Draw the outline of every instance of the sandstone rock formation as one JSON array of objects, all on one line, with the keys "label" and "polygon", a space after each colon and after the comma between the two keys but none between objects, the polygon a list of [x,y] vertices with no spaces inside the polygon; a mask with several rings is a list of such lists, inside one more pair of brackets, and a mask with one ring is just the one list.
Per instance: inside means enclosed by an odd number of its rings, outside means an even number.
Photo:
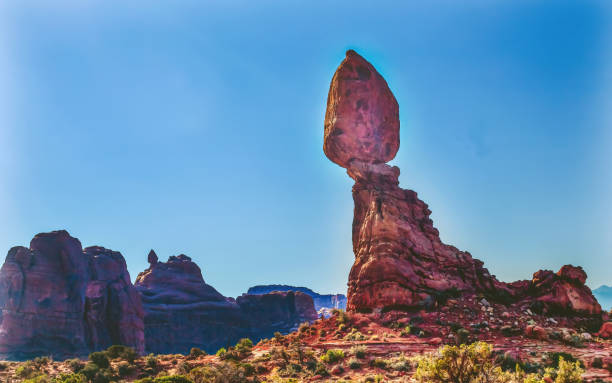
[{"label": "sandstone rock formation", "polygon": [[10,249],[0,272],[0,359],[20,359],[49,355],[59,358],[85,355],[94,350],[105,348],[113,344],[123,344],[133,347],[140,352],[144,352],[143,314],[139,299],[131,283],[123,257],[118,253],[98,247],[83,249],[78,239],[72,237],[65,231],[37,234],[30,243],[30,248],[16,247]]},{"label": "sandstone rock formation", "polygon": [[306,294],[312,297],[314,302],[315,310],[318,311],[321,309],[346,309],[346,296],[342,294],[320,294],[315,292],[309,288],[275,284],[273,285],[260,285],[249,288],[246,294],[254,294],[258,295],[265,294],[275,291],[298,291]]},{"label": "sandstone rock formation", "polygon": [[324,151],[330,160],[347,169],[348,175],[355,180],[353,195],[355,206],[352,233],[355,262],[350,272],[348,284],[348,310],[365,312],[397,309],[408,310],[434,306],[445,301],[448,296],[466,293],[483,295],[494,301],[510,303],[525,299],[537,300],[543,309],[585,315],[596,315],[600,313],[599,306],[584,282],[586,275],[581,269],[566,266],[556,275],[551,272],[538,272],[532,282],[526,281],[509,284],[500,282],[483,267],[483,263],[465,252],[441,242],[438,231],[430,218],[431,211],[414,191],[402,189],[398,185],[399,168],[384,163],[394,158],[399,146],[399,118],[397,102],[384,80],[368,62],[353,51],[349,51],[331,81],[325,118]]},{"label": "sandstone rock formation", "polygon": [[275,291],[261,295],[254,295],[244,294],[236,299],[236,301],[240,307],[243,314],[249,321],[249,336],[252,340],[257,341],[261,339],[270,337],[277,331],[285,334],[297,329],[300,324],[306,322],[312,322],[317,319],[317,313],[315,310],[312,297],[304,293],[297,291]]},{"label": "sandstone rock formation", "polygon": [[145,328],[146,350],[153,353],[186,353],[194,346],[213,352],[247,335],[248,322],[242,315],[239,305],[223,296],[204,281],[200,268],[186,255],[172,256],[165,262],[159,262],[154,251],[150,251],[148,258],[151,266],[136,277],[135,286],[141,296],[145,314],[144,322]]},{"label": "sandstone rock formation", "polygon": [[[557,313],[562,314],[567,313],[587,315],[597,315],[601,314],[601,307],[593,295],[589,287],[585,285],[587,276],[581,267],[575,267],[571,265],[564,265],[556,274],[549,270],[541,270],[535,273],[531,282],[528,288],[528,296],[533,298],[532,308],[540,312],[544,311],[549,314]],[[517,296],[523,296],[525,292],[518,290]]]},{"label": "sandstone rock formation", "polygon": [[226,298],[211,286],[205,283],[200,268],[186,255],[172,256],[165,262],[159,262],[156,253],[152,250],[148,256],[150,267],[138,275],[135,285],[142,298],[145,314],[145,335],[147,352],[160,353],[188,353],[192,347],[198,347],[212,353],[223,347],[236,343],[241,337],[248,337],[254,341],[271,336],[277,331],[287,333],[305,321],[312,321],[317,318],[312,298],[303,293],[283,292],[271,293],[263,295],[244,295],[236,299]]}]

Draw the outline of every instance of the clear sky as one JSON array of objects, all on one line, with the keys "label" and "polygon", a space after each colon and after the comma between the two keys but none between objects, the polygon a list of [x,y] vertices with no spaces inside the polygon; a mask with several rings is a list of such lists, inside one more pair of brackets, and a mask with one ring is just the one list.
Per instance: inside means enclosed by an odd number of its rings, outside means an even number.
[{"label": "clear sky", "polygon": [[65,228],[86,246],[101,245],[123,252],[133,278],[147,266],[146,255],[152,247],[162,259],[184,252],[201,266],[205,280],[227,296],[237,296],[254,284],[283,283],[307,286],[324,293],[344,291],[353,256],[350,237],[353,207],[350,177],[322,154],[323,124],[328,85],[347,48],[355,49],[378,68],[399,100],[401,123],[401,147],[393,163],[401,168],[401,186],[415,190],[429,204],[443,240],[482,259],[493,274],[506,281],[528,278],[541,267],[556,270],[567,262],[585,267],[591,287],[612,282],[612,15],[609,1],[412,1],[408,2],[310,1],[70,1],[36,2],[18,0],[0,2],[0,250],[4,253],[13,245],[27,245],[35,233]]}]

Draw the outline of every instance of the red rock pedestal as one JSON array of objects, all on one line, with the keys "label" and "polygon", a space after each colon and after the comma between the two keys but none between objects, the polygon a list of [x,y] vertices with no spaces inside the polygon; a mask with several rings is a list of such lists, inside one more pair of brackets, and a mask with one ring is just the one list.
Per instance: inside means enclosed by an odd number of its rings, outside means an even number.
[{"label": "red rock pedestal", "polygon": [[524,299],[538,302],[542,309],[581,315],[600,315],[601,309],[585,283],[586,275],[581,269],[566,265],[557,275],[551,272],[538,272],[532,281],[522,281],[511,284],[502,283],[489,273],[480,260],[475,259],[468,253],[443,243],[430,217],[431,211],[414,191],[402,189],[398,185],[399,168],[390,166],[384,163],[393,159],[399,147],[399,115],[397,103],[386,82],[370,63],[353,51],[348,51],[333,77],[328,95],[324,134],[324,152],[329,159],[347,169],[347,173],[355,182],[352,192],[355,205],[352,233],[355,262],[349,274],[347,310],[364,312],[394,310],[412,310],[435,307],[450,296],[466,293],[483,295],[492,300],[509,304]]}]

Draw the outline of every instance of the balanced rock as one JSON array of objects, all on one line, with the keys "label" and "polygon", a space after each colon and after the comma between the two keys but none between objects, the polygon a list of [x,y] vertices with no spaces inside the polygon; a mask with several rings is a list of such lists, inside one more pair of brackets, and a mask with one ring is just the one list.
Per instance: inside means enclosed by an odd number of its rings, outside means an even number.
[{"label": "balanced rock", "polygon": [[601,310],[586,284],[586,273],[580,268],[565,266],[556,274],[549,271],[536,273],[532,281],[520,281],[508,284],[500,282],[483,267],[483,262],[473,258],[469,253],[443,243],[431,219],[428,205],[418,198],[416,192],[398,187],[399,168],[385,163],[394,157],[399,147],[399,120],[398,105],[386,82],[371,65],[354,51],[349,51],[333,77],[328,96],[324,130],[324,152],[330,160],[347,169],[347,174],[356,181],[352,189],[355,207],[352,231],[352,238],[355,261],[349,274],[347,310],[363,312],[431,308],[446,301],[449,296],[468,294],[484,296],[490,302],[509,304],[532,303],[549,311],[574,315],[601,316]]},{"label": "balanced rock", "polygon": [[387,162],[394,158],[399,148],[399,108],[394,96],[384,79],[371,64],[353,50],[349,50],[333,77],[329,90],[325,120],[324,143],[324,152],[332,161],[343,167],[347,168],[352,160],[356,160],[372,163],[382,163]]},{"label": "balanced rock", "polygon": [[445,292],[476,291],[494,295],[499,291],[499,282],[482,267],[482,262],[473,259],[470,254],[442,243],[429,216],[431,212],[413,191],[401,189],[398,185],[399,168],[384,164],[394,157],[399,147],[399,116],[398,105],[386,82],[370,63],[353,51],[349,51],[334,75],[329,92],[325,120],[324,151],[329,159],[347,169],[349,176],[354,179],[353,196],[355,206],[352,235],[354,252],[356,259],[349,276],[347,309],[359,311],[383,310],[394,308],[415,308],[434,304]]},{"label": "balanced rock", "polygon": [[15,247],[10,250],[0,271],[0,359],[22,359],[50,355],[59,359],[72,356],[81,356],[114,344],[122,344],[133,347],[139,352],[144,352],[143,314],[139,299],[131,283],[124,260],[120,253],[96,247],[83,250],[79,240],[70,236],[66,230],[37,234],[32,240],[29,248]]}]

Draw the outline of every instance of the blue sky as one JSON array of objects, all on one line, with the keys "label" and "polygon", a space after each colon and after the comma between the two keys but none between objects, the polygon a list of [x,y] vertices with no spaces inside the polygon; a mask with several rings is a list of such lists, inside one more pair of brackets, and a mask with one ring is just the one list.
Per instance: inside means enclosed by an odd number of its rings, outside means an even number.
[{"label": "blue sky", "polygon": [[205,280],[225,295],[236,296],[257,283],[286,283],[307,286],[321,292],[343,292],[353,257],[350,237],[353,208],[350,177],[322,154],[323,122],[328,84],[346,49],[355,49],[375,65],[388,81],[400,104],[401,148],[393,164],[401,167],[400,186],[416,190],[433,212],[432,217],[444,241],[471,252],[502,280],[524,279],[540,268],[556,269],[567,263],[583,265],[593,286],[612,282],[612,13],[605,1],[523,1],[411,2],[398,6],[395,2],[201,1],[150,2],[76,1],[36,2],[14,1],[0,6],[0,251],[26,244],[35,233],[64,228],[87,245],[101,245],[123,252],[133,278],[147,266],[146,255],[152,247],[163,260],[172,254],[187,253],[202,267]]}]

